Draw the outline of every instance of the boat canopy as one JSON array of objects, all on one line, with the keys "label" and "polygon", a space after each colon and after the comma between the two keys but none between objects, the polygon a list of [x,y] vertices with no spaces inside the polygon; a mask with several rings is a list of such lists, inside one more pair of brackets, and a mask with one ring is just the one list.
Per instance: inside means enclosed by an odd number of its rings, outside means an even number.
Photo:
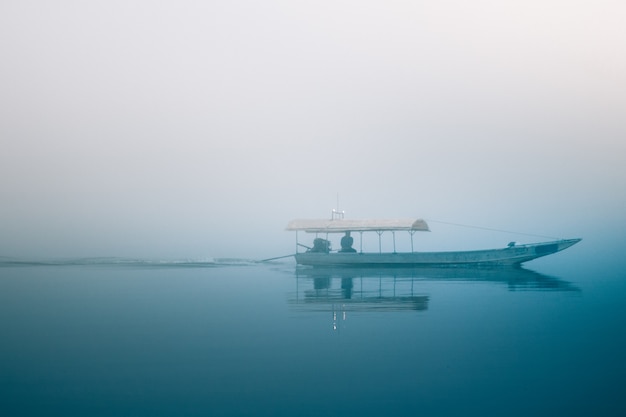
[{"label": "boat canopy", "polygon": [[375,231],[379,232],[388,231],[431,231],[425,221],[421,219],[367,219],[363,220],[349,219],[297,219],[289,222],[286,230],[291,231],[304,231],[310,233],[333,233],[356,232]]}]

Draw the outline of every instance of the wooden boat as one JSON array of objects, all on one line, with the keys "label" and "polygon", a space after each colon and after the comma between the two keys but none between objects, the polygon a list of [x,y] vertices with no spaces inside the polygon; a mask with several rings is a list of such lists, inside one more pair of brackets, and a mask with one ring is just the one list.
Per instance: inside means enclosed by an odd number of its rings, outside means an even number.
[{"label": "wooden boat", "polygon": [[[465,251],[421,252],[413,250],[413,234],[419,231],[430,231],[428,224],[423,219],[388,219],[352,220],[340,218],[330,219],[301,219],[290,221],[286,230],[296,232],[296,250],[295,259],[298,264],[314,266],[358,266],[362,267],[383,266],[410,266],[435,267],[456,266],[518,266],[525,262],[561,251],[579,242],[579,238],[519,245],[512,242],[503,248]],[[375,232],[379,238],[379,252],[362,252],[362,235],[366,232]],[[411,252],[397,252],[395,246],[395,232],[408,232],[411,238]],[[390,231],[393,235],[393,252],[382,252],[381,234]],[[301,244],[297,238],[300,231],[316,234],[312,247]],[[340,234],[344,234],[341,240],[341,249],[334,251],[328,238],[330,234]],[[353,248],[352,233],[360,233],[360,251]],[[300,252],[299,247],[305,247],[306,251]]]}]

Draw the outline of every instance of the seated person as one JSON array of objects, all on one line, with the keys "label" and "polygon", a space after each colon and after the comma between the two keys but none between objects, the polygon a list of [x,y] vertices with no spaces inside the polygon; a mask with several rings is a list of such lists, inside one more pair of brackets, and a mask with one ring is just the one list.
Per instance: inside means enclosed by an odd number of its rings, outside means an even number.
[{"label": "seated person", "polygon": [[313,242],[313,248],[310,249],[310,252],[314,252],[327,253],[331,250],[331,245],[329,241],[321,238],[315,238]]},{"label": "seated person", "polygon": [[346,236],[343,236],[340,243],[341,243],[341,248],[339,252],[356,252],[356,250],[352,247],[353,243],[353,239],[350,235],[350,231],[347,231],[345,235]]}]

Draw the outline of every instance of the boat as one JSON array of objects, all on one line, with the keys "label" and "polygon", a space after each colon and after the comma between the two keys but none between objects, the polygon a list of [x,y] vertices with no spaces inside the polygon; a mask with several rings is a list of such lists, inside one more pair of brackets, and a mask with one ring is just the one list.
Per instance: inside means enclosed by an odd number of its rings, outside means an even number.
[{"label": "boat", "polygon": [[[414,250],[413,235],[417,232],[429,232],[430,228],[424,219],[370,219],[362,220],[338,218],[333,217],[329,219],[297,219],[289,222],[286,230],[296,232],[296,252],[294,256],[297,264],[318,267],[373,267],[378,266],[387,267],[391,266],[440,267],[507,266],[518,267],[523,263],[545,256],[559,252],[581,241],[581,238],[564,239],[528,244],[519,244],[512,242],[502,248],[462,251],[423,252]],[[363,233],[372,232],[378,234],[379,244],[379,252],[362,252]],[[396,252],[396,232],[408,232],[411,239],[411,252]],[[381,235],[387,232],[393,233],[393,251],[382,252]],[[315,234],[312,247],[300,243],[298,232]],[[343,234],[340,250],[333,250],[329,234]],[[353,248],[353,233],[360,234],[360,251]],[[306,251],[300,251],[303,246]]]}]

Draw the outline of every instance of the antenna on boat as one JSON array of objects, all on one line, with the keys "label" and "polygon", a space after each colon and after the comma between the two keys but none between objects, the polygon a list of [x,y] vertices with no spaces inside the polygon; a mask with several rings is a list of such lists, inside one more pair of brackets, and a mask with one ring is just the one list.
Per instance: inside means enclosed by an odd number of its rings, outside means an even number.
[{"label": "antenna on boat", "polygon": [[331,220],[340,219],[344,219],[345,212],[342,210],[341,212],[339,209],[339,195],[337,192],[336,203],[336,208],[334,209],[332,209],[331,216]]}]

